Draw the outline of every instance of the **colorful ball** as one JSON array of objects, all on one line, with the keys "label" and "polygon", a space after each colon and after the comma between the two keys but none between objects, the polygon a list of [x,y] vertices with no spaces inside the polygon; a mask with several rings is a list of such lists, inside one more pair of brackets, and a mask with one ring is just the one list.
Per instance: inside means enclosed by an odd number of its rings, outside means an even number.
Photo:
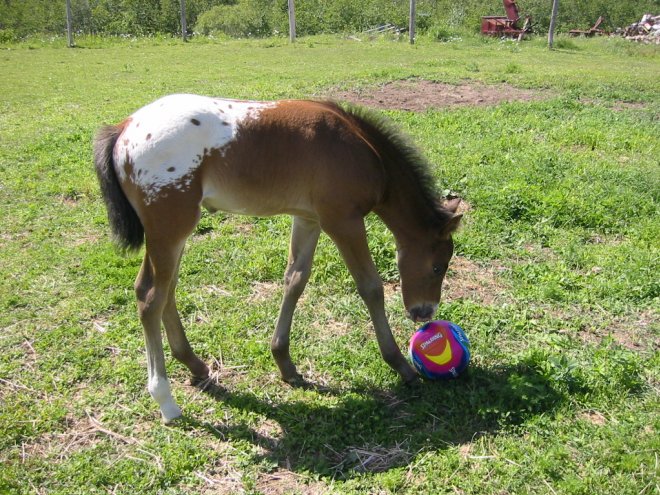
[{"label": "colorful ball", "polygon": [[469,341],[463,330],[457,325],[448,321],[438,320],[427,323],[414,333],[410,340],[409,353],[412,362],[418,373],[424,377],[431,379],[454,378],[467,368],[470,358]]}]

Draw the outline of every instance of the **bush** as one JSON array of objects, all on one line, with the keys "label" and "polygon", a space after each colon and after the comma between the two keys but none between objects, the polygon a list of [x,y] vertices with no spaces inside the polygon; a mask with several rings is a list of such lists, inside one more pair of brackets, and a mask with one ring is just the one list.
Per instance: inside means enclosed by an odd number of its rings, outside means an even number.
[{"label": "bush", "polygon": [[269,10],[263,8],[265,2],[256,0],[248,0],[237,4],[216,6],[199,16],[198,20],[195,26],[195,31],[205,35],[222,33],[232,37],[255,37],[268,36],[273,34],[272,22],[269,18]]},{"label": "bush", "polygon": [[17,40],[17,38],[16,34],[13,29],[0,29],[0,43],[9,43]]},{"label": "bush", "polygon": [[554,44],[554,49],[573,50],[579,50],[578,45],[572,40],[563,36],[556,38]]},{"label": "bush", "polygon": [[377,26],[390,23],[400,27],[407,26],[408,2],[385,0],[338,0],[331,2],[320,0],[296,0],[296,13],[297,31],[302,35],[325,33],[358,32]]},{"label": "bush", "polygon": [[446,42],[458,39],[461,37],[459,32],[455,29],[454,29],[443,23],[438,23],[426,29],[426,33],[429,38],[435,41]]}]

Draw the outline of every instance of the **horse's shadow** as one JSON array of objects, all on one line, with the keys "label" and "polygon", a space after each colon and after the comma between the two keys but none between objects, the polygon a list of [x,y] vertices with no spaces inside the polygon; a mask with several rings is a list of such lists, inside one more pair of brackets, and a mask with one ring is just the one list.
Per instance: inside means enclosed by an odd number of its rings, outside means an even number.
[{"label": "horse's shadow", "polygon": [[[470,441],[483,434],[496,432],[503,428],[518,424],[528,418],[549,412],[561,404],[566,397],[554,387],[551,379],[543,376],[528,362],[512,367],[493,370],[474,366],[459,380],[443,382],[422,382],[412,386],[401,385],[389,390],[361,387],[341,390],[307,384],[315,392],[332,396],[332,407],[322,400],[270,401],[249,393],[235,393],[214,382],[198,385],[206,393],[233,408],[267,418],[265,427],[255,427],[247,421],[233,418],[225,424],[217,424],[186,418],[182,424],[204,429],[218,438],[249,441],[255,445],[254,462],[264,461],[296,471],[346,477],[364,470],[383,470],[406,464],[420,451],[436,450]],[[268,429],[268,425],[277,427],[277,435]]]}]

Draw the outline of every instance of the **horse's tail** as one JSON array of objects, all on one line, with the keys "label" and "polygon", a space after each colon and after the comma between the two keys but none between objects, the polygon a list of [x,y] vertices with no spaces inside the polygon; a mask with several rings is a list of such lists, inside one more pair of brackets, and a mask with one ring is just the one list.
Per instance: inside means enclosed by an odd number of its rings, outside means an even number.
[{"label": "horse's tail", "polygon": [[113,148],[124,128],[120,126],[105,126],[99,130],[94,140],[94,162],[97,176],[106,206],[109,221],[113,237],[120,249],[125,252],[138,250],[144,242],[144,228],[136,212],[128,200],[121,187],[115,171],[113,156]]}]

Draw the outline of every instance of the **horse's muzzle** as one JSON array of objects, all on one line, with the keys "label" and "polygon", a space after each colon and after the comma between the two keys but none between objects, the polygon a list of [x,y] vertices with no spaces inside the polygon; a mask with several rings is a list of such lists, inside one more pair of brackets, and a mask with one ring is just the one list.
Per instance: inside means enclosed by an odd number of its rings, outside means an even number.
[{"label": "horse's muzzle", "polygon": [[425,322],[431,320],[437,308],[437,305],[425,304],[424,305],[416,306],[410,309],[408,313],[409,317],[415,322]]}]

